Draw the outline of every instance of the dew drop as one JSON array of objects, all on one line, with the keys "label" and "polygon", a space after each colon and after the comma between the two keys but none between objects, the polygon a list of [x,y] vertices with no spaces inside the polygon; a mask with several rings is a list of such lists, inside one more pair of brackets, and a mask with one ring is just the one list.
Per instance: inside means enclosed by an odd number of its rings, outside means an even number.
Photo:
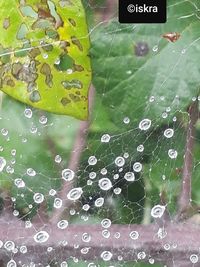
[{"label": "dew drop", "polygon": [[15,243],[12,241],[6,241],[4,245],[4,248],[8,251],[13,251],[15,247]]},{"label": "dew drop", "polygon": [[101,223],[102,227],[105,228],[109,228],[111,225],[111,220],[107,218],[106,218],[102,220]]},{"label": "dew drop", "polygon": [[131,231],[129,235],[131,239],[136,240],[139,238],[139,233],[136,231],[132,231],[132,233]]},{"label": "dew drop", "polygon": [[135,181],[135,174],[132,172],[128,172],[124,175],[124,179],[125,179],[130,182]]},{"label": "dew drop", "polygon": [[152,50],[154,51],[152,52],[157,52],[158,50],[158,45],[155,45]]},{"label": "dew drop", "polygon": [[68,221],[66,220],[62,220],[57,223],[57,227],[60,229],[66,229],[68,226]]},{"label": "dew drop", "polygon": [[103,251],[100,256],[101,256],[101,258],[105,261],[110,261],[113,255],[110,251]]},{"label": "dew drop", "polygon": [[104,134],[103,136],[102,134],[101,141],[103,143],[108,143],[109,142],[111,137],[110,136],[109,134]]},{"label": "dew drop", "polygon": [[173,137],[174,133],[174,130],[170,128],[169,128],[164,131],[164,135],[166,138],[170,138]]},{"label": "dew drop", "polygon": [[169,149],[168,152],[168,156],[172,159],[176,159],[178,155],[177,151],[173,149]]},{"label": "dew drop", "polygon": [[194,264],[198,262],[198,255],[194,254],[193,253],[190,257],[190,261]]},{"label": "dew drop", "polygon": [[91,165],[96,165],[97,161],[97,158],[94,156],[90,156],[88,160],[88,164]]},{"label": "dew drop", "polygon": [[135,162],[133,165],[133,170],[138,173],[139,172],[141,172],[142,168],[142,164],[139,162]]},{"label": "dew drop", "polygon": [[17,263],[13,260],[11,260],[7,263],[7,267],[17,267]]},{"label": "dew drop", "polygon": [[39,243],[43,243],[46,242],[49,238],[49,234],[45,231],[42,231],[38,232],[38,233],[34,235],[34,238],[35,242]]},{"label": "dew drop", "polygon": [[39,122],[42,124],[46,124],[47,122],[47,117],[43,115],[43,117],[42,115],[39,119]]},{"label": "dew drop", "polygon": [[119,168],[120,167],[124,166],[125,163],[125,159],[122,157],[117,157],[115,160],[115,166],[116,164]]},{"label": "dew drop", "polygon": [[40,193],[36,193],[33,195],[33,199],[35,203],[39,204],[43,202],[44,200],[44,195]]},{"label": "dew drop", "polygon": [[27,175],[32,177],[36,175],[36,171],[34,169],[30,168],[28,168],[27,171]]},{"label": "dew drop", "polygon": [[61,156],[60,155],[56,155],[55,157],[55,161],[56,163],[60,163],[62,160]]},{"label": "dew drop", "polygon": [[165,211],[165,206],[159,205],[154,206],[151,210],[151,216],[154,218],[161,218],[163,215]]},{"label": "dew drop", "polygon": [[99,183],[99,186],[101,189],[106,191],[111,189],[112,188],[112,184],[110,180],[107,178],[102,178],[101,180],[100,178],[98,185]]},{"label": "dew drop", "polygon": [[86,233],[83,233],[82,238],[83,242],[90,242],[91,241],[91,237],[90,234]]},{"label": "dew drop", "polygon": [[74,188],[71,190],[70,191],[67,195],[67,198],[70,200],[76,201],[77,200],[80,198],[83,192],[82,188],[80,187],[76,188]]},{"label": "dew drop", "polygon": [[62,199],[58,198],[55,198],[54,201],[54,205],[53,203],[54,208],[58,209],[62,207]]},{"label": "dew drop", "polygon": [[140,251],[137,255],[138,259],[141,260],[142,260],[146,258],[146,254],[143,250],[141,253]]},{"label": "dew drop", "polygon": [[142,144],[138,146],[137,149],[138,152],[143,152],[144,150],[144,146]]},{"label": "dew drop", "polygon": [[151,126],[151,120],[147,119],[142,119],[144,120],[140,121],[139,125],[139,129],[144,131],[148,130]]},{"label": "dew drop", "polygon": [[95,201],[95,205],[96,207],[100,207],[103,206],[104,202],[104,198],[100,197],[99,199],[98,197]]},{"label": "dew drop", "polygon": [[25,182],[20,178],[18,178],[14,180],[14,184],[15,184],[17,188],[21,188],[25,187]]},{"label": "dew drop", "polygon": [[24,111],[24,116],[27,118],[31,118],[32,116],[32,110],[30,108],[26,108]]},{"label": "dew drop", "polygon": [[62,261],[64,262],[61,262],[60,267],[68,267],[68,263],[66,261]]},{"label": "dew drop", "polygon": [[125,124],[129,124],[130,122],[130,118],[126,117],[123,119],[123,121]]},{"label": "dew drop", "polygon": [[74,172],[70,169],[66,169],[62,170],[62,178],[67,181],[69,181],[73,180],[74,176],[75,176]]}]

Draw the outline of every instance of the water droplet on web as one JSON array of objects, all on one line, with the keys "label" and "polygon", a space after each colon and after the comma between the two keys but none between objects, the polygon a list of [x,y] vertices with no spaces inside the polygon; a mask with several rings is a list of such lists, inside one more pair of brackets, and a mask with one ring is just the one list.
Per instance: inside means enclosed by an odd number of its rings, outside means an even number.
[{"label": "water droplet on web", "polygon": [[184,49],[180,52],[183,54],[187,53],[186,52],[186,49]]},{"label": "water droplet on web", "polygon": [[62,199],[58,198],[55,198],[54,201],[54,205],[53,203],[54,208],[57,208],[58,209],[62,207]]},{"label": "water droplet on web", "polygon": [[95,205],[96,207],[100,207],[103,206],[104,202],[104,198],[101,197],[95,200]]},{"label": "water droplet on web", "polygon": [[115,160],[115,166],[116,164],[119,168],[120,167],[124,166],[125,163],[125,159],[122,157],[117,157]]},{"label": "water droplet on web", "polygon": [[16,187],[21,188],[25,187],[25,183],[24,182],[21,178],[18,178],[14,180],[14,185],[15,183]]},{"label": "water droplet on web", "polygon": [[131,239],[136,240],[139,238],[139,233],[136,231],[132,231],[132,233],[131,231],[129,235]]},{"label": "water droplet on web", "polygon": [[151,103],[155,101],[155,97],[153,96],[152,95],[149,99],[150,104]]},{"label": "water droplet on web", "polygon": [[137,149],[138,152],[143,152],[144,150],[144,146],[142,144],[138,146]]},{"label": "water droplet on web", "polygon": [[88,160],[88,164],[91,165],[96,165],[97,161],[97,158],[94,156],[90,156]]},{"label": "water droplet on web", "polygon": [[67,194],[67,198],[70,200],[74,200],[72,201],[78,200],[81,196],[83,192],[82,188],[80,187],[76,188],[74,188],[70,190],[71,191]]},{"label": "water droplet on web", "polygon": [[4,248],[8,251],[13,251],[15,247],[15,243],[14,242],[9,240],[10,241],[6,241],[4,245]]},{"label": "water droplet on web", "polygon": [[110,232],[106,229],[102,231],[102,236],[105,238],[109,238],[110,236]]},{"label": "water droplet on web", "polygon": [[110,180],[107,178],[102,178],[101,180],[100,178],[98,185],[99,183],[99,186],[101,189],[106,191],[111,189],[112,188],[112,184]]},{"label": "water droplet on web", "polygon": [[174,134],[174,130],[170,128],[166,129],[164,132],[164,136],[167,138],[171,138]]},{"label": "water droplet on web", "polygon": [[11,151],[11,155],[14,156],[16,155],[16,149],[12,149]]},{"label": "water droplet on web", "polygon": [[35,242],[39,243],[43,243],[47,241],[49,238],[49,234],[45,231],[41,231],[37,233],[34,235],[34,238]]},{"label": "water droplet on web", "polygon": [[190,261],[194,264],[198,262],[198,255],[194,254],[193,253],[190,257]]},{"label": "water droplet on web", "polygon": [[155,45],[152,50],[154,51],[152,52],[157,52],[158,50],[158,45]]},{"label": "water droplet on web", "polygon": [[32,116],[32,110],[30,108],[26,108],[24,111],[24,114],[26,118],[31,118]]},{"label": "water droplet on web", "polygon": [[20,248],[20,252],[23,254],[27,253],[27,247],[25,246],[21,246]]},{"label": "water droplet on web", "polygon": [[43,117],[42,115],[39,119],[39,122],[42,124],[46,124],[47,122],[47,117],[43,115]]},{"label": "water droplet on web", "polygon": [[178,155],[177,151],[173,149],[169,149],[168,152],[168,156],[172,159],[176,159]]},{"label": "water droplet on web", "polygon": [[87,267],[97,267],[97,265],[93,263],[89,263]]},{"label": "water droplet on web", "polygon": [[117,195],[119,195],[121,193],[122,189],[119,187],[116,188],[112,191]]},{"label": "water droplet on web", "polygon": [[8,134],[8,130],[4,128],[0,130],[2,131],[1,132],[3,136],[7,136]]},{"label": "water droplet on web", "polygon": [[36,175],[36,171],[34,169],[30,168],[28,168],[26,174],[27,172],[27,175],[32,177]]},{"label": "water droplet on web", "polygon": [[137,255],[137,258],[140,260],[142,260],[146,258],[146,253],[142,251],[143,252],[139,252]]},{"label": "water droplet on web", "polygon": [[135,181],[135,174],[132,172],[127,172],[124,176],[125,179],[130,182]]},{"label": "water droplet on web", "polygon": [[82,208],[83,210],[88,211],[90,209],[90,205],[86,204],[84,204]]},{"label": "water droplet on web", "polygon": [[62,170],[62,178],[67,181],[69,181],[73,180],[73,179],[75,175],[75,173],[70,169],[66,169]]},{"label": "water droplet on web", "polygon": [[39,204],[43,202],[44,200],[44,195],[40,193],[36,193],[33,195],[33,199],[35,203]]},{"label": "water droplet on web", "polygon": [[111,137],[110,136],[109,134],[104,134],[103,136],[102,134],[101,141],[103,143],[108,143],[109,142]]},{"label": "water droplet on web", "polygon": [[55,196],[56,194],[56,190],[52,189],[50,189],[49,194],[51,196]]},{"label": "water droplet on web", "polygon": [[144,120],[140,121],[139,125],[139,129],[144,131],[148,130],[151,126],[151,120],[147,119],[142,119]]},{"label": "water droplet on web", "polygon": [[102,227],[105,228],[109,228],[111,225],[111,220],[107,218],[106,218],[102,220],[101,223]]},{"label": "water droplet on web", "polygon": [[167,118],[168,116],[167,112],[163,112],[162,114],[162,118]]},{"label": "water droplet on web", "polygon": [[13,260],[11,260],[7,263],[7,267],[17,267],[17,263]]},{"label": "water droplet on web", "polygon": [[159,205],[154,206],[151,210],[151,216],[154,218],[161,218],[163,215],[165,211],[165,206]]},{"label": "water droplet on web", "polygon": [[0,157],[0,171],[1,173],[6,165],[6,161],[4,157]]},{"label": "water droplet on web", "polygon": [[91,237],[90,234],[86,233],[83,233],[82,238],[83,242],[90,242],[91,241]]},{"label": "water droplet on web", "polygon": [[55,161],[56,163],[60,163],[62,160],[61,156],[60,155],[56,155],[55,157]]},{"label": "water droplet on web", "polygon": [[110,261],[113,255],[110,251],[103,251],[100,256],[101,256],[101,258],[105,261]]},{"label": "water droplet on web", "polygon": [[141,172],[142,168],[142,164],[139,162],[135,162],[133,165],[133,170],[136,172]]},{"label": "water droplet on web", "polygon": [[123,119],[123,121],[125,124],[129,124],[130,122],[130,118],[126,117]]},{"label": "water droplet on web", "polygon": [[68,267],[68,263],[66,261],[62,261],[64,262],[61,262],[60,267]]},{"label": "water droplet on web", "polygon": [[61,220],[57,223],[57,227],[60,229],[66,229],[68,226],[68,221],[66,220]]},{"label": "water droplet on web", "polygon": [[95,172],[91,172],[90,174],[89,172],[89,178],[91,179],[95,179],[96,177],[96,173]]},{"label": "water droplet on web", "polygon": [[156,261],[152,258],[150,258],[149,261],[150,264],[154,264],[155,262]]},{"label": "water droplet on web", "polygon": [[107,174],[107,170],[108,169],[105,168],[101,169],[101,173],[102,175],[106,175]]}]

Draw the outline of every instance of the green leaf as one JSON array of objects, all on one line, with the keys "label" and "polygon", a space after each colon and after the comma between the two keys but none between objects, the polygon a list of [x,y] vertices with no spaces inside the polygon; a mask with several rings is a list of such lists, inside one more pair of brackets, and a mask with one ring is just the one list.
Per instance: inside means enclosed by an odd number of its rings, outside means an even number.
[{"label": "green leaf", "polygon": [[69,115],[81,119],[87,119],[88,113],[88,90],[91,78],[91,73],[90,60],[88,56],[89,44],[89,39],[85,15],[81,0],[67,1],[62,1],[50,0],[46,1],[30,0],[25,2],[21,1],[10,0],[1,2],[0,7],[0,29],[1,33],[0,40],[0,90],[16,99],[29,105],[40,109],[59,114]]},{"label": "green leaf", "polygon": [[[156,125],[162,123],[167,107],[171,110],[168,118],[172,118],[177,110],[184,111],[191,101],[192,97],[197,96],[199,91],[200,77],[199,73],[200,69],[200,46],[199,31],[200,23],[196,15],[198,11],[195,6],[200,7],[200,3],[197,1],[184,2],[178,1],[174,5],[174,1],[168,1],[168,22],[164,24],[140,25],[122,25],[114,21],[107,25],[100,26],[93,32],[92,39],[92,48],[91,52],[94,74],[93,82],[98,92],[102,97],[102,102],[106,107],[111,117],[117,125],[122,121],[124,117],[128,116],[133,123],[147,116],[155,121]],[[180,38],[175,42],[170,42],[161,36],[170,32],[176,32],[181,34]],[[186,16],[189,14],[195,14],[192,16]]]}]

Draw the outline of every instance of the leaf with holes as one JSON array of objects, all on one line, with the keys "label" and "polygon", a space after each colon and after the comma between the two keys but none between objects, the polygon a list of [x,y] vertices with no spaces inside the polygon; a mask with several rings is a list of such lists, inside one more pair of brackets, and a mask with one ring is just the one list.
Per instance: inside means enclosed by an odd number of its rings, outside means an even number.
[{"label": "leaf with holes", "polygon": [[88,111],[88,90],[91,78],[90,60],[88,56],[89,44],[89,40],[84,10],[82,6],[81,0],[75,0],[71,1],[67,0],[51,0],[45,1],[33,0],[21,1],[12,0],[8,1],[1,1],[0,6],[0,29],[1,33],[0,38],[0,90],[20,101],[37,108],[59,114],[66,114],[81,119],[87,119]]}]

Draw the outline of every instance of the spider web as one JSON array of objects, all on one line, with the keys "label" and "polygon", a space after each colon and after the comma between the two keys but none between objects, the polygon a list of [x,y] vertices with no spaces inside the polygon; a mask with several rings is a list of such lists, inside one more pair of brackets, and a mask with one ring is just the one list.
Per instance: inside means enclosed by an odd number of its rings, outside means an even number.
[{"label": "spider web", "polygon": [[[100,225],[100,232],[104,239],[114,238],[109,230],[111,225],[120,224],[128,225],[137,224],[147,225],[153,222],[164,228],[164,219],[173,220],[177,207],[177,200],[180,190],[188,117],[188,112],[182,108],[179,102],[180,95],[175,95],[174,100],[164,111],[152,118],[151,111],[153,105],[163,106],[165,102],[165,85],[178,65],[179,61],[170,66],[162,84],[163,95],[157,96],[152,95],[145,100],[145,116],[140,120],[118,111],[118,126],[104,105],[108,87],[102,85],[102,90],[91,97],[92,107],[91,123],[89,127],[87,123],[78,121],[69,117],[54,115],[28,107],[3,95],[0,119],[1,141],[0,151],[2,214],[2,218],[10,218],[1,222],[7,225],[7,232],[14,227],[9,212],[16,219],[16,223],[23,220],[25,229],[33,227],[35,222],[41,226],[34,230],[33,242],[45,242],[52,233],[46,233],[44,229],[54,212],[58,213],[63,208],[62,219],[56,217],[53,222],[59,229],[66,229],[71,225]],[[153,266],[155,259],[141,250],[137,255],[137,259],[133,262],[127,262],[120,253],[114,261],[112,251],[103,247],[99,254],[99,259],[94,258],[90,260],[76,257],[74,252],[64,260],[60,260],[60,254],[56,254],[53,247],[49,246],[43,256],[48,258],[48,266],[85,266],[89,267],[104,266]],[[101,4],[91,1],[85,3],[90,26],[89,35],[91,36],[110,21],[116,23],[117,15],[115,8],[106,15],[108,7],[106,2]],[[43,265],[36,261],[34,255],[32,259],[26,257],[27,249],[19,232],[19,243],[15,244],[10,240],[4,240],[0,245],[2,250],[6,250],[8,255],[7,266],[26,266]],[[191,17],[199,22],[199,3],[195,1],[176,1],[176,3],[168,6],[168,9],[183,3],[190,3],[194,11],[180,16],[176,19],[183,21]],[[198,169],[199,127],[197,123],[197,135],[195,141],[195,161],[193,167],[193,186],[198,188]],[[112,51],[119,32],[124,30],[117,26],[107,31],[107,35],[112,36],[113,41],[107,49],[109,57]],[[91,239],[91,233],[83,233],[82,240],[87,246],[81,248],[81,254],[86,256],[91,247],[87,245]],[[178,53],[180,61],[191,47],[199,43],[199,36],[183,50],[170,53]],[[157,41],[148,48],[148,53],[157,54],[160,48],[161,37],[157,35]],[[140,239],[140,233],[136,231],[130,231],[129,236],[130,241]],[[199,201],[197,188],[192,195],[192,202],[197,206]],[[198,255],[188,255],[188,263],[194,264],[198,260]],[[144,39],[138,48],[142,56],[146,56]],[[175,244],[163,243],[163,249],[167,251],[174,248]],[[127,29],[133,32],[143,26],[125,25]],[[188,104],[200,100],[197,95],[189,96]],[[122,234],[116,231],[114,235],[116,244]],[[105,80],[108,81],[113,77],[108,70]],[[158,238],[164,238],[165,234],[163,230]],[[127,75],[132,75],[132,70],[127,70]],[[78,242],[74,250],[80,249]],[[95,23],[91,18],[95,13]],[[18,261],[18,254],[22,255]],[[145,260],[146,264],[140,263]]]}]

